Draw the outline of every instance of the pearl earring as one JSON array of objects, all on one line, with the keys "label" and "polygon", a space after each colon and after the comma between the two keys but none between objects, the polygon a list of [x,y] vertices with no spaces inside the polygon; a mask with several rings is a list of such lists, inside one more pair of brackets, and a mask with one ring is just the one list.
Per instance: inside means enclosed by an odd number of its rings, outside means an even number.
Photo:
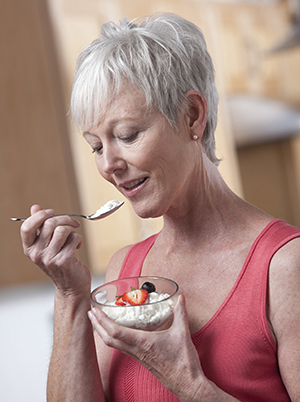
[{"label": "pearl earring", "polygon": [[193,135],[193,140],[198,140],[198,136],[197,135]]}]

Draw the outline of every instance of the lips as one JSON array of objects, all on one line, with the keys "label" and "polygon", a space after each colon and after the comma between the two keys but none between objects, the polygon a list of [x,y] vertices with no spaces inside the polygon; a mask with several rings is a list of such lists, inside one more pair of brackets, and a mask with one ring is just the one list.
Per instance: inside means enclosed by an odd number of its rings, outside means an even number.
[{"label": "lips", "polygon": [[127,185],[123,185],[123,188],[127,190],[131,190],[136,187],[143,183],[146,179],[147,178],[143,178],[141,179],[135,180],[131,182],[126,184]]},{"label": "lips", "polygon": [[146,177],[143,178],[134,180],[123,183],[118,186],[121,187],[122,187],[128,197],[131,197],[138,193],[143,187],[146,182],[148,178]]}]

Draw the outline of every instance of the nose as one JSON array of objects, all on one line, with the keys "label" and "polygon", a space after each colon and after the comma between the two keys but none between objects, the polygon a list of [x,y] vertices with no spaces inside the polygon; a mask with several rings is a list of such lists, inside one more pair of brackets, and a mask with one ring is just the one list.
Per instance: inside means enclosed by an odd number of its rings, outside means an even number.
[{"label": "nose", "polygon": [[102,161],[101,162],[103,174],[110,175],[119,171],[126,169],[126,162],[122,154],[118,148],[118,146],[108,145],[105,147],[103,147]]}]

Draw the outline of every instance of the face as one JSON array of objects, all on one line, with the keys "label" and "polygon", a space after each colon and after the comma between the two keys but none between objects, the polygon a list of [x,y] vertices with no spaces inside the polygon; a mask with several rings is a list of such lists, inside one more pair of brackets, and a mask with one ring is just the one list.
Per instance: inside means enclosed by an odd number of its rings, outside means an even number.
[{"label": "face", "polygon": [[199,148],[196,152],[195,142],[191,140],[190,134],[183,123],[179,125],[179,132],[175,132],[164,117],[156,110],[147,110],[145,106],[145,96],[132,86],[124,85],[119,95],[112,103],[98,126],[84,133],[85,138],[92,148],[95,155],[97,167],[101,175],[118,189],[130,202],[138,215],[145,218],[161,216],[171,210],[180,206],[193,186],[194,160],[199,159]]}]

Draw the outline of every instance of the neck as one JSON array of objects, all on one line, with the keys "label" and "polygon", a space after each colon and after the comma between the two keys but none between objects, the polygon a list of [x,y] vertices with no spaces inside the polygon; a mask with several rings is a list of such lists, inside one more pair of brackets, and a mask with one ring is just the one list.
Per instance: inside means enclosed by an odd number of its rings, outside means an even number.
[{"label": "neck", "polygon": [[170,209],[164,216],[164,225],[161,237],[169,244],[180,244],[184,243],[192,245],[197,244],[202,241],[208,241],[213,236],[223,236],[227,229],[236,219],[235,212],[241,204],[245,203],[231,191],[224,181],[215,165],[206,159],[203,166],[201,178],[197,183],[191,182],[190,189],[176,207]]}]

